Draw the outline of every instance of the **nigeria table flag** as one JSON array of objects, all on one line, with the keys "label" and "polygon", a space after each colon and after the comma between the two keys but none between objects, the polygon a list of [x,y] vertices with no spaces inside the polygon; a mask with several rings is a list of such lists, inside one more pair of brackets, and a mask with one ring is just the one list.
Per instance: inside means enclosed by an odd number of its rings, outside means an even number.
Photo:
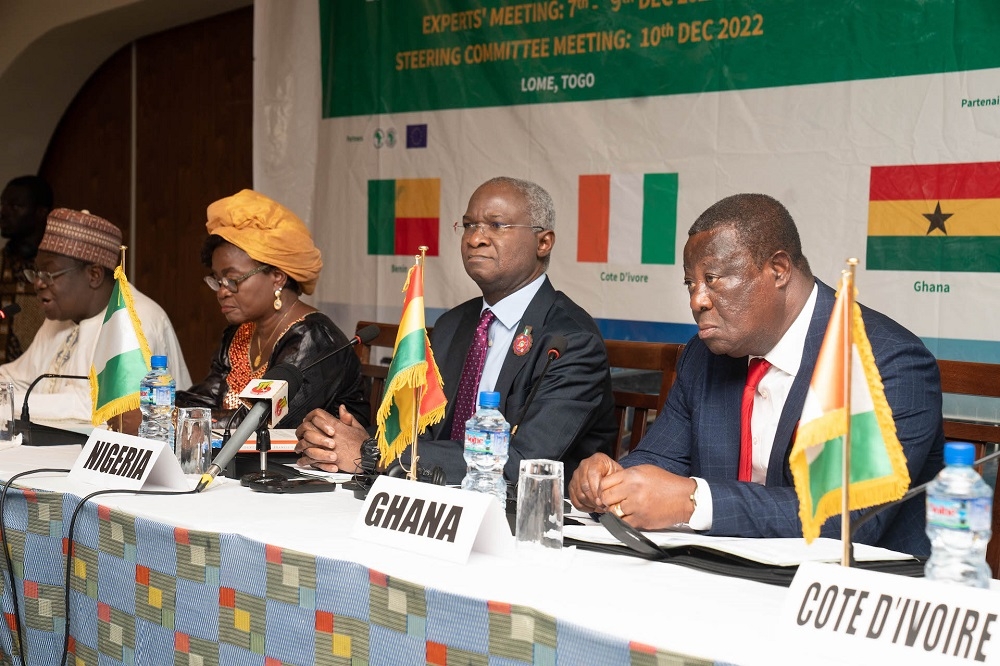
[{"label": "nigeria table flag", "polygon": [[383,466],[397,459],[414,440],[414,423],[418,433],[443,419],[447,402],[443,391],[441,375],[434,359],[425,326],[422,264],[419,257],[414,266],[410,267],[404,288],[405,294],[402,313],[391,362],[386,379],[384,395],[376,417],[377,425],[377,438]]},{"label": "nigeria table flag", "polygon": [[141,380],[149,372],[151,353],[138,316],[135,311],[133,299],[123,266],[119,264],[114,273],[115,283],[98,338],[89,375],[93,407],[92,422],[97,426],[116,416],[139,407],[139,393]]},{"label": "nigeria table flag", "polygon": [[[838,288],[837,298],[820,350],[805,402],[789,461],[798,498],[803,535],[808,543],[817,537],[826,518],[841,514],[844,443],[850,442],[848,502],[849,510],[856,510],[898,499],[906,492],[910,482],[904,453],[897,436],[892,414],[865,330],[859,305],[854,302],[851,272],[845,271]],[[850,331],[850,360],[847,359],[848,327]]]}]

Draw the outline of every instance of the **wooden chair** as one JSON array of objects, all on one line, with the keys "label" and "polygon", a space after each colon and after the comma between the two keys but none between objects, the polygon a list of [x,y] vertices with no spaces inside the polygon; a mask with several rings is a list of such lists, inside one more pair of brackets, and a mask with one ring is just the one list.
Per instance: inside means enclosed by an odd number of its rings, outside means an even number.
[{"label": "wooden chair", "polygon": [[[648,420],[652,412],[661,411],[676,376],[676,363],[683,349],[684,344],[605,340],[610,367],[619,368],[661,372],[659,392],[655,394],[628,390],[614,390],[615,411],[618,425],[618,433],[613,449],[613,458],[617,460],[634,448],[645,434]],[[632,416],[629,424],[628,413],[631,408]]]},{"label": "wooden chair", "polygon": [[[937,360],[941,376],[942,393],[996,398],[1000,398],[1000,365],[992,364],[946,360]],[[978,458],[988,451],[989,445],[1000,444],[1000,424],[946,417],[943,422],[946,441],[966,441],[975,444]],[[1000,578],[1000,506],[998,502],[1000,494],[995,492],[992,519],[992,537],[987,549],[987,561],[993,573],[993,578]],[[1000,465],[998,469],[995,488],[1000,489]]]},{"label": "wooden chair", "polygon": [[372,347],[383,347],[393,349],[398,330],[398,324],[391,324],[380,322],[358,321],[355,332],[369,325],[374,324],[378,326],[380,330],[379,334],[368,344],[356,345],[355,350],[361,364],[361,375],[369,379],[370,383],[369,396],[371,424],[375,423],[378,409],[380,405],[388,369],[388,365],[380,364],[376,358],[374,363],[371,357]]}]

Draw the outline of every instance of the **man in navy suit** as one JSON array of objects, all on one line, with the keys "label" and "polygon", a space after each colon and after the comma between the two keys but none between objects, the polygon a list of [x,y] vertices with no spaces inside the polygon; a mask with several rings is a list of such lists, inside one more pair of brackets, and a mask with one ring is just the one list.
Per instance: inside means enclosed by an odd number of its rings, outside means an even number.
[{"label": "man in navy suit", "polygon": [[[570,484],[570,498],[578,508],[590,511],[613,511],[634,526],[651,530],[683,523],[709,534],[748,537],[799,537],[802,533],[788,457],[835,296],[832,289],[813,277],[792,218],[781,203],[763,194],[739,194],[719,201],[703,213],[691,228],[684,252],[685,280],[698,333],[686,346],[677,368],[677,378],[663,411],[637,448],[619,463],[600,453],[581,463]],[[943,442],[940,381],[936,361],[919,339],[890,318],[863,306],[862,315],[914,485],[930,480],[942,468]],[[922,496],[888,509],[860,529],[854,540],[920,556],[929,554]],[[753,396],[750,480],[738,481],[741,441],[741,403],[750,360],[759,356],[771,363]],[[835,538],[840,535],[840,517],[827,520],[820,534]]]},{"label": "man in navy suit", "polygon": [[[419,465],[427,470],[440,466],[449,483],[460,483],[466,472],[464,456],[464,422],[471,414],[456,417],[459,391],[477,328],[485,312],[492,313],[486,327],[489,344],[479,380],[470,383],[469,397],[480,391],[500,392],[500,410],[511,424],[519,424],[517,435],[512,438],[504,474],[509,482],[516,482],[521,459],[544,458],[564,461],[567,480],[581,460],[601,451],[608,452],[617,432],[606,350],[598,328],[590,316],[563,293],[555,290],[545,273],[555,241],[555,214],[551,196],[537,184],[503,176],[486,182],[473,193],[461,222],[456,225],[465,271],[483,294],[446,312],[434,324],[431,343],[441,371],[448,406],[444,420],[431,428],[418,445]],[[300,463],[331,471],[355,471],[366,432],[342,411],[340,418],[315,409],[297,430]],[[555,335],[566,339],[566,350],[541,378]],[[526,404],[529,393],[538,381],[542,381],[530,406]]]}]

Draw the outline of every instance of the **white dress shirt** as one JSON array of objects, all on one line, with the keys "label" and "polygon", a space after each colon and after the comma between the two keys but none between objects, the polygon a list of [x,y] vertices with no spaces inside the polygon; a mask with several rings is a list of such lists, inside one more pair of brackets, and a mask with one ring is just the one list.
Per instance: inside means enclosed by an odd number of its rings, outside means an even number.
[{"label": "white dress shirt", "polygon": [[[760,382],[755,393],[751,424],[752,450],[752,482],[764,484],[767,476],[768,465],[782,411],[799,369],[806,338],[817,300],[818,288],[814,285],[809,298],[792,324],[775,346],[763,358],[772,364]],[[705,530],[712,528],[713,506],[709,484],[702,478],[694,477],[697,484],[695,493],[696,508],[688,523],[692,529]]]},{"label": "white dress shirt", "polygon": [[494,391],[508,349],[512,346],[515,336],[524,331],[516,330],[528,306],[546,279],[544,273],[530,283],[491,306],[483,302],[481,312],[487,308],[491,310],[495,316],[488,332],[489,346],[479,386],[479,391]]}]

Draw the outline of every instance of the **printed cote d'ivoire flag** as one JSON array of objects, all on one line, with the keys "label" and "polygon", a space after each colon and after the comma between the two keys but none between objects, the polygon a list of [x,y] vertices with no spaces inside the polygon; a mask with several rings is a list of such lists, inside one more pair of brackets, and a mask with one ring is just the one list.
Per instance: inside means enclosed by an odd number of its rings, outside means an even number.
[{"label": "printed cote d'ivoire flag", "polygon": [[[865,330],[859,306],[854,302],[850,314],[842,278],[833,312],[821,346],[789,460],[798,499],[803,535],[808,543],[817,537],[826,518],[840,514],[841,504],[843,446],[850,417],[850,465],[849,510],[856,510],[898,499],[907,491],[910,482],[904,452],[898,439],[892,414]],[[845,359],[846,322],[849,315],[852,323],[851,359]],[[851,362],[850,406],[845,404],[846,367]]]},{"label": "printed cote d'ivoire flag", "polygon": [[955,272],[1000,272],[1000,162],[871,167],[866,269],[874,270],[913,270]]},{"label": "printed cote d'ivoire flag", "polygon": [[580,175],[579,180],[578,207],[578,239],[577,262],[632,264],[653,264],[674,265],[675,257],[678,173],[660,173],[656,174],[609,174]]},{"label": "printed cote d'ivoire flag", "polygon": [[95,349],[92,366],[89,373],[93,408],[92,421],[95,426],[123,413],[139,408],[140,382],[149,371],[151,353],[138,316],[135,311],[133,298],[122,266],[117,266],[114,274],[115,282]]},{"label": "printed cote d'ivoire flag", "polygon": [[[435,361],[425,327],[422,267],[419,263],[410,268],[404,288],[405,294],[402,313],[391,362],[387,374],[383,399],[376,416],[377,428],[377,439],[381,455],[381,463],[385,465],[398,458],[413,441],[414,421],[420,434],[429,426],[439,422],[444,417],[447,401],[443,392],[441,375]],[[419,387],[423,389],[419,409],[416,404],[414,390]]]},{"label": "printed cote d'ivoire flag", "polygon": [[439,256],[440,214],[440,179],[434,178],[416,179],[368,180],[368,255],[413,255],[420,254],[419,246],[427,246],[426,256]]}]

